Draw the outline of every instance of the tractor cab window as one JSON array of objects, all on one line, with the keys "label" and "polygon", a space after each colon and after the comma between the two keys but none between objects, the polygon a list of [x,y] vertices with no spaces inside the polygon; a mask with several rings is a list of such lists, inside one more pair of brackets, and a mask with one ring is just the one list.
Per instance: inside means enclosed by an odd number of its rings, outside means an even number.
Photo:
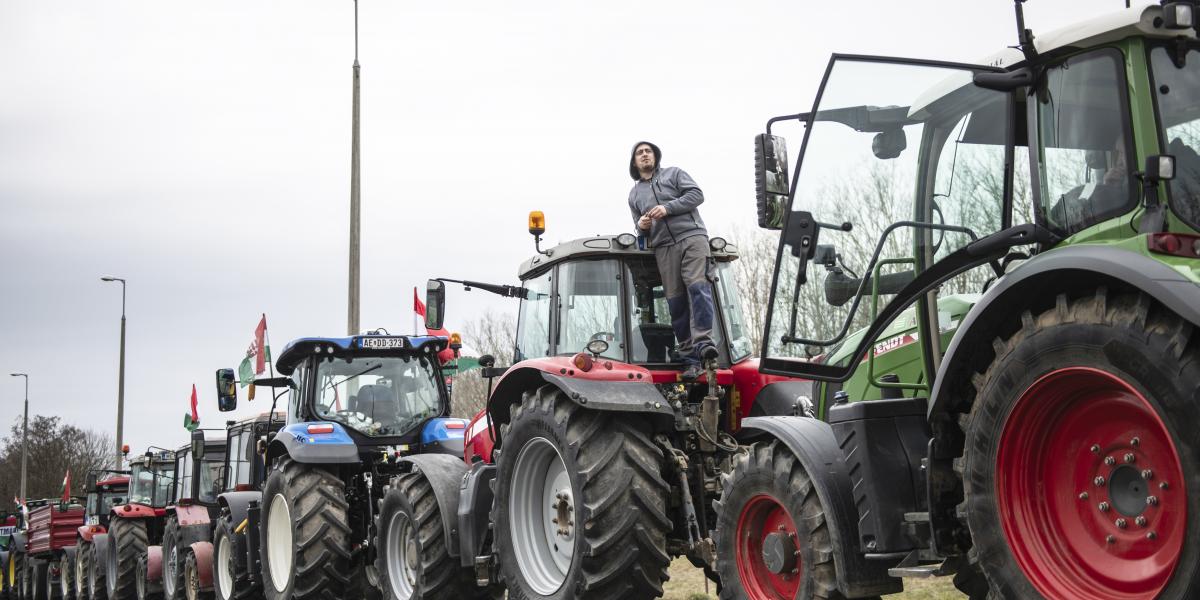
[{"label": "tractor cab window", "polygon": [[200,464],[199,475],[199,486],[198,501],[205,503],[213,503],[217,500],[216,496],[215,485],[219,479],[221,470],[223,463],[223,457],[219,456],[209,457],[206,453],[205,460]]},{"label": "tractor cab window", "polygon": [[[677,363],[683,362],[675,351],[676,340],[662,282],[654,258],[650,257],[644,259],[630,259],[625,266],[629,283],[630,305],[631,361],[640,364]],[[740,307],[734,304],[727,303],[727,292],[718,285],[717,301],[723,314],[732,328],[731,310],[737,314],[736,319],[740,324]],[[721,327],[715,322],[712,335],[714,344],[721,346],[724,338]],[[749,353],[749,340],[744,340],[738,344],[746,346],[744,356]],[[735,360],[740,357],[737,352],[730,352]],[[733,275],[729,270],[728,281],[733,283]],[[724,269],[729,263],[724,263],[720,273],[727,273]]]},{"label": "tractor cab window", "polygon": [[251,470],[253,462],[251,454],[254,450],[251,428],[247,427],[229,437],[226,454],[229,465],[228,479],[226,485],[227,489],[235,489],[239,484],[248,486],[251,482]]},{"label": "tractor cab window", "polygon": [[[86,511],[88,515],[95,515],[100,514],[99,496],[94,492],[86,494]],[[110,506],[104,510],[106,512],[112,507]]]},{"label": "tractor cab window", "polygon": [[514,362],[532,358],[549,356],[550,314],[552,270],[537,277],[524,281],[523,286],[528,290],[527,297],[521,298],[516,336],[517,345]]},{"label": "tractor cab window", "polygon": [[176,471],[179,475],[177,479],[178,485],[174,498],[175,501],[190,498],[191,494],[192,470],[193,461],[190,449],[181,451],[177,453],[177,464]]},{"label": "tractor cab window", "polygon": [[718,302],[728,333],[729,340],[728,345],[731,361],[735,362],[749,356],[754,350],[749,327],[745,319],[739,291],[736,287],[736,278],[732,262],[720,262],[717,267],[715,284]]},{"label": "tractor cab window", "polygon": [[428,356],[405,355],[401,356],[365,356],[331,357],[319,363],[316,369],[317,386],[316,411],[321,418],[332,420],[370,436],[399,436],[408,433],[427,419],[441,414],[443,387]]},{"label": "tractor cab window", "polygon": [[129,503],[151,505],[154,499],[155,485],[155,473],[152,467],[145,464],[139,463],[133,465],[131,469],[129,495]]},{"label": "tractor cab window", "polygon": [[166,507],[171,501],[171,494],[175,483],[174,478],[175,472],[174,467],[174,463],[163,465],[158,465],[155,474],[154,491],[152,501],[152,506],[159,507]]},{"label": "tractor cab window", "polygon": [[[790,211],[807,211],[821,225],[814,245],[801,246],[800,219],[789,218],[781,238],[766,331],[764,366],[776,372],[844,378],[868,350],[863,328],[890,326],[901,339],[912,339],[917,323],[911,318],[876,324],[877,316],[887,309],[907,283],[939,261],[1006,225],[1006,158],[1011,152],[1013,95],[974,86],[973,76],[986,68],[911,61],[890,62],[860,57],[834,57],[814,110],[805,148],[795,171]],[[965,291],[981,292],[987,276],[981,275]],[[911,296],[902,299],[904,307],[916,300]]]},{"label": "tractor cab window", "polygon": [[1175,157],[1175,178],[1169,182],[1169,201],[1171,212],[1195,229],[1200,229],[1200,146],[1200,51],[1193,49],[1188,51],[1182,64],[1178,64],[1171,58],[1174,48],[1154,47],[1150,53],[1161,130],[1165,153]]},{"label": "tractor cab window", "polygon": [[620,360],[624,360],[624,341],[622,333],[620,267],[617,260],[595,260],[564,263],[558,270],[560,279],[557,291],[557,299],[559,315],[558,337],[556,348],[557,354],[572,354],[583,351],[591,340],[604,340],[610,345],[603,356]]},{"label": "tractor cab window", "polygon": [[1121,54],[1115,50],[1100,50],[1073,57],[1047,70],[1038,85],[1035,96],[1039,141],[1037,170],[1040,183],[1040,213],[1048,227],[1060,235],[1072,235],[1100,222],[1125,213],[1133,208],[1136,200],[1137,184],[1133,173],[1132,149],[1124,91]]}]

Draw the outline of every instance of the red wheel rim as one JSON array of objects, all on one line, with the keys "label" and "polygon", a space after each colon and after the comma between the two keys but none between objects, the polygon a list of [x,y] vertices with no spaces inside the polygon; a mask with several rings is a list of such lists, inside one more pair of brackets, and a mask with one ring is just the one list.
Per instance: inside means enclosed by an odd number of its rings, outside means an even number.
[{"label": "red wheel rim", "polygon": [[1051,598],[1152,599],[1165,588],[1182,551],[1186,521],[1186,494],[1180,457],[1164,424],[1146,398],[1119,377],[1093,368],[1076,367],[1057,370],[1042,377],[1021,395],[1004,425],[997,458],[996,491],[1002,530],[1022,571],[1040,593]]},{"label": "red wheel rim", "polygon": [[[750,500],[740,514],[736,532],[737,539],[736,563],[740,579],[749,598],[756,600],[794,600],[799,589],[803,570],[794,521],[784,507],[773,497],[766,495],[757,495]],[[778,562],[773,564],[774,568],[783,572],[774,572],[764,556],[764,547],[769,543],[768,538],[776,535],[775,545],[781,543],[793,551],[792,560],[781,569]]]}]

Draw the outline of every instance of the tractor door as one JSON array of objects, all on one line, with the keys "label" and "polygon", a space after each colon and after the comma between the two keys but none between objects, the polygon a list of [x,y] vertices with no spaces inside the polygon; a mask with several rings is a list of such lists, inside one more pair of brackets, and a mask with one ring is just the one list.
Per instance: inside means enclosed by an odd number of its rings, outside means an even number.
[{"label": "tractor door", "polygon": [[[1018,94],[984,89],[974,84],[974,75],[996,70],[969,65],[834,55],[811,112],[801,116],[807,128],[786,201],[762,352],[764,372],[859,384],[866,388],[900,388],[905,396],[926,392],[942,348],[957,322],[998,271],[993,256],[974,256],[965,249],[972,243],[1012,225],[1014,169],[1028,172],[1027,156],[1015,157],[1014,144],[1023,143],[1024,131],[1016,125]],[[1018,202],[1027,204],[1023,183]]]}]

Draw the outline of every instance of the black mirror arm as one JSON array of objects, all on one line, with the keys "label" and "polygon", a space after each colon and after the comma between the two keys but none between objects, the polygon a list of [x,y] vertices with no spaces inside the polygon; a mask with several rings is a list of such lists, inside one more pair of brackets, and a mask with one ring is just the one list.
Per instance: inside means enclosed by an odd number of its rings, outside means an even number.
[{"label": "black mirror arm", "polygon": [[451,283],[456,283],[462,285],[466,291],[476,288],[496,294],[505,297],[525,298],[528,293],[528,289],[520,286],[516,286],[500,284],[493,284],[463,280],[457,280],[445,278],[439,278],[436,280]]}]

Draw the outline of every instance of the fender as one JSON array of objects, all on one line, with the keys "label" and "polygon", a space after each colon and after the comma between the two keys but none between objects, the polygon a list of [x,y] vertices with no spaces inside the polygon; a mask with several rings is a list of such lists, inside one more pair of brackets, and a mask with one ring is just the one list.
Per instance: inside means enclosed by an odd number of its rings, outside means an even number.
[{"label": "fender", "polygon": [[753,441],[769,436],[781,441],[793,452],[811,479],[821,502],[827,513],[826,518],[832,525],[830,532],[838,588],[849,597],[871,596],[898,592],[902,590],[899,580],[889,577],[887,573],[891,561],[868,561],[858,550],[858,512],[854,502],[852,484],[845,462],[845,457],[829,424],[812,418],[794,417],[754,417],[743,420],[738,440]]},{"label": "fender", "polygon": [[146,553],[146,580],[149,582],[161,582],[163,566],[162,563],[162,545],[147,546]]},{"label": "fender", "polygon": [[177,522],[180,527],[187,527],[195,525],[206,525],[210,523],[210,518],[207,507],[200,505],[188,505],[184,506],[176,506],[174,510]]},{"label": "fender", "polygon": [[962,379],[954,376],[965,358],[981,344],[990,349],[997,326],[1008,317],[1017,318],[1032,294],[1044,296],[1083,285],[1094,287],[1110,282],[1139,289],[1196,326],[1200,326],[1200,286],[1184,277],[1171,267],[1135,252],[1112,246],[1078,245],[1051,251],[1005,275],[969,311],[946,351],[939,367],[928,410],[928,417],[948,411],[959,398],[955,392]]},{"label": "fender", "polygon": [[128,519],[139,518],[152,518],[159,516],[154,508],[139,504],[126,504],[126,505],[114,507],[111,512],[111,517],[115,517]]},{"label": "fender", "polygon": [[213,559],[212,561],[213,547],[211,542],[205,541],[191,543],[190,548],[196,559],[197,568],[200,587],[202,591],[212,591],[213,585]]},{"label": "fender", "polygon": [[218,495],[218,504],[230,513],[230,523],[231,527],[235,528],[247,518],[247,512],[250,502],[261,502],[261,492],[255,491],[242,491],[238,492],[228,492]]},{"label": "fender", "polygon": [[[270,443],[266,455],[266,464],[271,465],[275,458],[286,455],[297,462],[311,464],[358,464],[360,460],[357,446],[341,424],[330,422],[300,422],[287,425],[278,431]],[[308,433],[309,426],[332,427],[332,433]]]},{"label": "fender", "polygon": [[410,455],[399,460],[400,465],[409,467],[411,472],[419,472],[431,483],[440,513],[446,541],[446,547],[450,557],[459,557],[459,534],[457,524],[460,487],[467,469],[465,464],[459,457],[443,454]]},{"label": "fender", "polygon": [[[654,385],[650,371],[643,367],[599,359],[589,373],[578,372],[569,357],[548,357],[523,361],[509,369],[497,384],[487,404],[494,424],[508,422],[511,404],[519,401],[523,393],[547,383],[554,385],[566,393],[571,400],[592,410],[643,413],[661,417],[668,423],[675,421],[675,413]],[[604,368],[603,363],[612,363],[612,369]]]},{"label": "fender", "polygon": [[84,525],[77,528],[77,536],[85,542],[91,542],[95,534],[106,533],[106,528],[102,525],[97,524],[95,525]]},{"label": "fender", "polygon": [[94,551],[92,557],[92,564],[99,568],[105,568],[104,565],[107,565],[107,558],[109,550],[109,534],[105,533],[97,533],[93,538],[92,543],[94,547]]}]

